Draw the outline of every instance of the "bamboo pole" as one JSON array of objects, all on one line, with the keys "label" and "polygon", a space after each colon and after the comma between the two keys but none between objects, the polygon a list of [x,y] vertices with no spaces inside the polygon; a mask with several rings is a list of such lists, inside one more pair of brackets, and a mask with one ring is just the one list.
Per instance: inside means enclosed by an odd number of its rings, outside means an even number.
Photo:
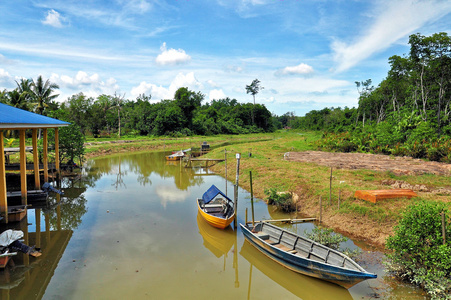
[{"label": "bamboo pole", "polygon": [[250,171],[250,183],[251,199],[252,219],[252,225],[255,226],[254,211],[253,193],[252,174],[252,171]]},{"label": "bamboo pole", "polygon": [[320,214],[319,223],[323,222],[322,221],[322,196],[320,196],[319,202],[320,210]]},{"label": "bamboo pole", "polygon": [[445,219],[445,214],[443,211],[441,214],[442,225],[442,229],[443,245],[447,244],[446,243],[446,236]]},{"label": "bamboo pole", "polygon": [[225,191],[227,197],[227,183],[228,179],[227,174],[227,151],[225,147],[224,151],[225,159],[224,158],[225,164],[225,180],[226,178]]},{"label": "bamboo pole", "polygon": [[[295,219],[291,219],[287,218],[289,219],[283,219],[265,220],[255,221],[255,223],[265,222],[270,223],[274,223],[278,222],[289,223],[294,224],[292,223],[297,223],[312,222],[317,220],[317,218],[311,218]],[[246,224],[248,224],[252,223],[252,221],[247,221]]]},{"label": "bamboo pole", "polygon": [[239,173],[240,157],[240,153],[237,153],[236,156],[237,160],[236,173],[236,177],[235,194],[234,209],[235,213],[234,226],[235,230],[237,227],[237,210],[238,196],[239,178]]},{"label": "bamboo pole", "polygon": [[332,196],[332,175],[333,167],[331,167],[330,174],[330,182],[329,197],[329,205],[333,204],[332,203],[331,194]]}]

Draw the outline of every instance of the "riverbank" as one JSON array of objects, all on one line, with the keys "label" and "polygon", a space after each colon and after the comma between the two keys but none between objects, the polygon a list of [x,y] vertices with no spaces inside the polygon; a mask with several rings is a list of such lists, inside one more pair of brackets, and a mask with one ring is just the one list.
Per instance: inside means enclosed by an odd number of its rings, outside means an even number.
[{"label": "riverbank", "polygon": [[[426,172],[421,173],[409,172],[396,172],[388,168],[389,164],[381,158],[381,163],[368,168],[367,159],[352,155],[338,163],[325,164],[320,162],[334,155],[333,153],[317,152],[317,160],[311,158],[306,161],[294,158],[300,153],[315,150],[312,142],[320,138],[317,133],[287,131],[273,134],[203,137],[133,141],[125,143],[102,143],[87,145],[87,157],[134,151],[161,151],[199,147],[202,142],[207,142],[212,149],[205,157],[210,158],[224,158],[227,150],[227,162],[217,164],[210,169],[225,177],[226,164],[228,170],[227,174],[228,180],[235,182],[236,159],[235,154],[240,152],[240,187],[250,191],[249,172],[252,171],[254,196],[260,199],[266,199],[264,190],[275,187],[278,191],[286,191],[296,194],[298,210],[301,214],[312,217],[319,217],[319,200],[321,196],[323,205],[322,214],[323,225],[349,236],[381,248],[385,245],[386,238],[393,234],[393,229],[407,206],[421,198],[430,201],[440,201],[451,204],[451,185],[449,174]],[[397,199],[387,200],[374,204],[354,198],[355,190],[389,189],[394,187],[413,188],[419,196],[411,199]],[[408,166],[418,166],[424,162],[404,159],[402,164]],[[329,193],[331,168],[332,168],[332,187],[329,201]],[[338,207],[338,198],[340,194],[340,207]],[[445,168],[450,165],[443,164]],[[373,159],[378,160],[376,155]]]}]

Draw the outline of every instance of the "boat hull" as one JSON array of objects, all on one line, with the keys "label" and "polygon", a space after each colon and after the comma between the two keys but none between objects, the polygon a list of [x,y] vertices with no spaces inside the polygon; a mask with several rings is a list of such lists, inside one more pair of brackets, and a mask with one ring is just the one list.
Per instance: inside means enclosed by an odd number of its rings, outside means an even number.
[{"label": "boat hull", "polygon": [[358,283],[365,280],[378,277],[374,274],[351,270],[330,265],[299,256],[280,249],[266,242],[253,233],[244,225],[240,224],[243,233],[246,240],[264,254],[273,260],[287,268],[295,272],[328,281],[339,285],[346,288],[349,288]]},{"label": "boat hull", "polygon": [[[199,201],[197,201],[198,209],[198,211],[202,217],[206,222],[212,226],[220,229],[224,229],[228,227],[231,224],[235,217],[235,212],[232,213],[228,218],[224,218],[216,216],[215,216],[204,211],[200,206]],[[230,208],[233,209],[233,207]]]}]

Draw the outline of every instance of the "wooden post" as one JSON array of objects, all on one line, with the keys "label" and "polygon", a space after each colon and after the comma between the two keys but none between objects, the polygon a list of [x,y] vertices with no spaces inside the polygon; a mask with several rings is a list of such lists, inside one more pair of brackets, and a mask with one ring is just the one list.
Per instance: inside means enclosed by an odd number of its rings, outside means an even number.
[{"label": "wooden post", "polygon": [[253,192],[252,175],[252,171],[250,171],[250,185],[251,197],[251,201],[252,217],[252,224],[255,228],[254,210],[253,196]]},{"label": "wooden post", "polygon": [[25,129],[22,129],[18,132],[20,132],[20,139],[19,144],[20,142],[20,169],[21,187],[22,205],[27,205],[27,189],[26,162],[26,155],[25,134]]},{"label": "wooden post", "polygon": [[339,188],[338,199],[338,211],[340,209],[340,205],[341,195],[341,188]]},{"label": "wooden post", "polygon": [[236,156],[237,160],[236,175],[236,181],[235,190],[234,209],[235,213],[234,226],[235,230],[237,227],[237,208],[238,196],[239,178],[239,173],[240,157],[240,153],[237,153]]},{"label": "wooden post", "polygon": [[247,219],[248,221],[248,209],[246,206],[245,211],[245,225],[249,224],[248,223]]},{"label": "wooden post", "polygon": [[331,197],[332,191],[332,173],[333,167],[331,167],[330,174],[330,184],[329,199],[329,205],[333,204],[332,203]]},{"label": "wooden post", "polygon": [[3,132],[4,131],[0,130],[0,182],[0,212],[3,216],[6,224],[7,222],[8,224],[8,220],[7,197],[6,174],[5,167],[5,160]]},{"label": "wooden post", "polygon": [[446,243],[446,235],[445,220],[445,213],[443,212],[441,213],[442,225],[442,229],[443,245],[447,244]]},{"label": "wooden post", "polygon": [[48,182],[48,141],[47,128],[44,128],[43,131],[43,159],[44,177],[44,182]]},{"label": "wooden post", "polygon": [[323,222],[322,221],[322,196],[320,196],[319,202],[320,210],[320,214],[319,223]]},{"label": "wooden post", "polygon": [[225,148],[224,152],[225,158],[225,177],[226,181],[225,179],[226,182],[225,191],[227,197],[227,179],[228,181],[227,174],[227,151]]},{"label": "wooden post", "polygon": [[59,137],[58,128],[55,128],[55,165],[57,181],[59,182],[60,176],[60,168],[59,151]]},{"label": "wooden post", "polygon": [[39,165],[38,147],[37,144],[37,131],[39,131],[35,128],[33,129],[32,130],[32,136],[33,156],[34,171],[35,183],[35,189],[38,190],[40,189],[40,184]]}]

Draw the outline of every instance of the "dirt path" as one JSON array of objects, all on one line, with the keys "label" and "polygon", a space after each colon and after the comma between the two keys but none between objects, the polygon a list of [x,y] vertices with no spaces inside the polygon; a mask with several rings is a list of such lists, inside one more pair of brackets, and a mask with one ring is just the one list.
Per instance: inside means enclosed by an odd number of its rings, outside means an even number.
[{"label": "dirt path", "polygon": [[366,169],[382,171],[390,171],[397,175],[412,175],[431,174],[449,176],[451,175],[451,164],[435,162],[425,161],[419,159],[415,159],[407,157],[392,157],[384,155],[367,154],[359,153],[335,153],[315,151],[306,151],[304,152],[289,152],[285,154],[285,159],[288,160],[304,162],[311,162],[330,167],[348,169]]}]

